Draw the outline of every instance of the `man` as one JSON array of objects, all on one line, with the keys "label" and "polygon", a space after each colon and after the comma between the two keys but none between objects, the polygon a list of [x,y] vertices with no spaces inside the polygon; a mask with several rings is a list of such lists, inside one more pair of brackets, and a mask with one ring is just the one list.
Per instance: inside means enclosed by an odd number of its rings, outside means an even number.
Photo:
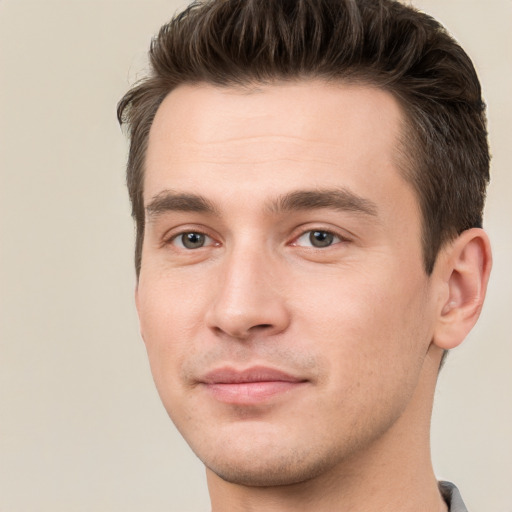
[{"label": "man", "polygon": [[119,119],[129,124],[131,141],[128,165],[128,185],[136,224],[137,309],[154,379],[167,412],[205,467],[213,511],[461,511],[466,509],[454,485],[436,482],[430,459],[429,424],[436,378],[446,351],[459,345],[477,320],[484,298],[491,265],[489,241],[481,226],[489,163],[484,110],[478,79],[468,56],[432,18],[392,0],[216,0],[195,4],[163,27],[151,46],[151,75],[125,95],[119,105]]}]

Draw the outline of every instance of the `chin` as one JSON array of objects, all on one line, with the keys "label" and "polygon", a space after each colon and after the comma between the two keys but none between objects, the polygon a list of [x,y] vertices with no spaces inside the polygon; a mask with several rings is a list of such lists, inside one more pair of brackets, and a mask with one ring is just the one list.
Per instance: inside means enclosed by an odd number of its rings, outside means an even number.
[{"label": "chin", "polygon": [[319,445],[314,448],[306,443],[302,443],[298,446],[272,446],[268,444],[260,447],[255,443],[251,446],[236,450],[235,444],[230,448],[205,455],[200,453],[196,453],[208,469],[224,481],[234,484],[253,487],[262,487],[291,485],[311,480],[327,472],[335,467],[338,461],[332,450],[324,449]]},{"label": "chin", "polygon": [[223,463],[207,465],[208,469],[215,473],[218,477],[227,482],[234,484],[252,487],[260,487],[283,486],[301,483],[312,479],[318,476],[327,470],[328,465],[326,462],[307,464],[290,459],[286,459],[279,461],[274,460],[268,461],[237,461],[234,463]]}]

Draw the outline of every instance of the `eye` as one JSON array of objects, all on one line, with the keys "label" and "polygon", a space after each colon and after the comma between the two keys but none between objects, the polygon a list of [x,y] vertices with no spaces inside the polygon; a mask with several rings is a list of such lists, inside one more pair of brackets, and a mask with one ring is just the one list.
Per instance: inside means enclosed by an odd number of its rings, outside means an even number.
[{"label": "eye", "polygon": [[331,232],[323,230],[311,230],[304,233],[299,237],[297,239],[294,245],[303,246],[309,246],[317,248],[324,248],[343,241],[340,237]]},{"label": "eye", "polygon": [[172,239],[172,243],[176,246],[187,250],[198,249],[212,244],[213,242],[212,238],[208,236],[203,233],[197,232],[186,232],[178,235]]}]

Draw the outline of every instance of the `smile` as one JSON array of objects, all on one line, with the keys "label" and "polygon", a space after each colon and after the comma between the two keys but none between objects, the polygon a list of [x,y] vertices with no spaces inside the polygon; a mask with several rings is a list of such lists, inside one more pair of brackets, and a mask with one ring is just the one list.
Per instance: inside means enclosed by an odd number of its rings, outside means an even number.
[{"label": "smile", "polygon": [[255,367],[240,371],[229,368],[223,368],[207,373],[200,382],[215,399],[224,403],[240,405],[249,405],[264,402],[278,396],[300,388],[309,381],[305,379],[298,378],[281,371],[264,367]]}]

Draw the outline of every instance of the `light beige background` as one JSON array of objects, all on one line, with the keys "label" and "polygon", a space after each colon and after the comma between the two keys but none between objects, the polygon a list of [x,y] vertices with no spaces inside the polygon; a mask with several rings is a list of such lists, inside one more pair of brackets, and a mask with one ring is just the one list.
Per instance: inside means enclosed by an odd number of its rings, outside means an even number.
[{"label": "light beige background", "polygon": [[[0,269],[1,302],[0,387],[0,512],[110,511],[114,512],[207,511],[208,501],[203,470],[168,420],[154,389],[140,338],[133,304],[132,227],[124,184],[125,140],[115,120],[116,101],[145,68],[145,53],[152,35],[184,2],[157,0],[0,0],[0,217],[2,242]],[[472,512],[512,512],[512,271],[512,139],[509,131],[512,120],[512,0],[418,0],[413,3],[442,20],[472,56],[479,71],[488,104],[493,159],[486,225],[494,246],[495,264],[488,299],[480,323],[464,345],[452,353],[440,379],[433,422],[433,451],[437,476],[457,482]]]}]

